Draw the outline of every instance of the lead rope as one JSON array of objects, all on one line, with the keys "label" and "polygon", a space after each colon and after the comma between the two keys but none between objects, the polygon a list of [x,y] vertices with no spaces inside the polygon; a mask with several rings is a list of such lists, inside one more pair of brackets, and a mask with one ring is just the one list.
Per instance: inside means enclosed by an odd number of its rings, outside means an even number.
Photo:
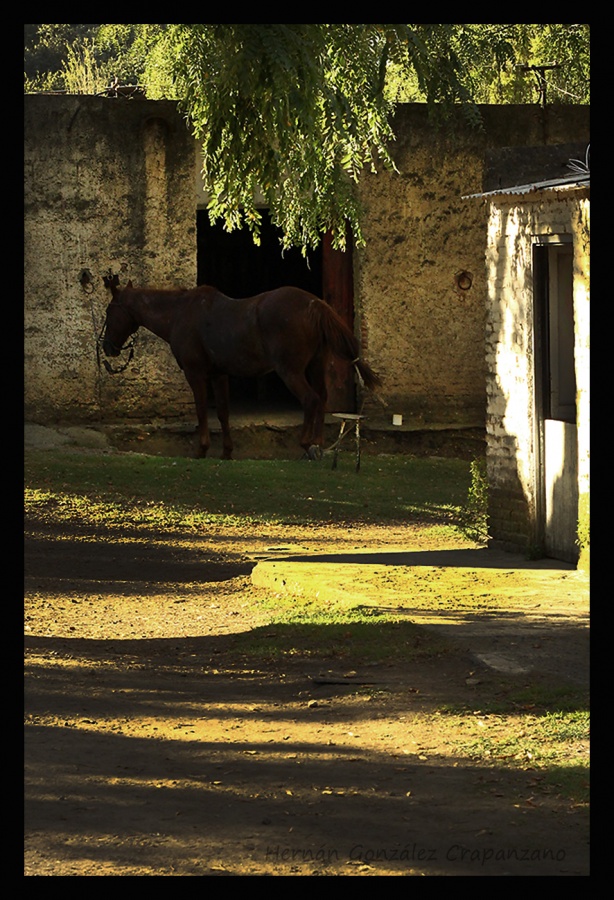
[{"label": "lead rope", "polygon": [[100,374],[101,374],[99,344],[104,327],[104,323],[97,337],[97,326],[93,300],[91,296],[93,293],[93,286],[88,290],[84,281],[82,281],[81,284],[83,290],[90,295],[90,309],[94,336],[96,347],[96,351],[98,375],[96,379],[96,384],[98,403],[100,409],[102,405],[102,388]]}]

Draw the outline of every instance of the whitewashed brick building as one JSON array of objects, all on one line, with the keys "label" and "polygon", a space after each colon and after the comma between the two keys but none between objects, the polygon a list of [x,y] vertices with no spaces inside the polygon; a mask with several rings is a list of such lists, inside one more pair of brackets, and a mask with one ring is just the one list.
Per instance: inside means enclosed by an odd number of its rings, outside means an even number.
[{"label": "whitewashed brick building", "polygon": [[488,204],[486,355],[487,381],[486,422],[489,501],[489,528],[492,545],[589,565],[590,422],[589,321],[590,309],[590,174],[588,170],[552,180],[520,185],[474,195]]}]

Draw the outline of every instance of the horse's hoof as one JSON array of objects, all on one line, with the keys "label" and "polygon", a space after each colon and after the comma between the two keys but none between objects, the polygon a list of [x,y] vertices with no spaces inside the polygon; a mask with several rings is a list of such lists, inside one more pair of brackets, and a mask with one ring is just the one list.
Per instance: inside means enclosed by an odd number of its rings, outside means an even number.
[{"label": "horse's hoof", "polygon": [[308,458],[311,460],[321,460],[323,455],[322,447],[318,445],[311,445],[307,451]]}]

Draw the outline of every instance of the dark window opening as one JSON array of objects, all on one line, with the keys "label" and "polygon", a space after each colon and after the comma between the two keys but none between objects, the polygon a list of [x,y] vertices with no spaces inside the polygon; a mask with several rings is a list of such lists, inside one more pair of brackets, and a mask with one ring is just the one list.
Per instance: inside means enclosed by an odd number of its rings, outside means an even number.
[{"label": "dark window opening", "polygon": [[[211,226],[206,210],[197,210],[197,283],[213,285],[228,296],[239,298],[250,296],[285,285],[294,285],[322,297],[322,256],[321,247],[309,252],[307,261],[297,247],[283,252],[279,239],[280,232],[271,222],[268,210],[262,210],[261,245],[255,245],[248,229],[227,232],[219,222]],[[257,379],[230,378],[231,404],[252,407],[257,404],[275,408],[299,408],[299,403],[274,372]]]}]

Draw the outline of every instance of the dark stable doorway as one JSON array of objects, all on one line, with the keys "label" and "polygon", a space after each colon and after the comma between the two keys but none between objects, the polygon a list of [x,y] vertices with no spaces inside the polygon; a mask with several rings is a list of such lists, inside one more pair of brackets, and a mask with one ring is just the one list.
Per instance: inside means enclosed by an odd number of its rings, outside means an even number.
[{"label": "dark stable doorway", "polygon": [[[272,225],[268,211],[262,209],[261,245],[256,246],[247,228],[227,233],[219,222],[211,226],[206,210],[197,210],[197,279],[199,285],[206,284],[214,286],[227,295],[238,298],[250,296],[285,285],[297,286],[322,298],[322,247],[310,252],[307,260],[296,247],[282,253],[278,229]],[[234,406],[252,407],[258,404],[271,408],[299,408],[299,403],[274,372],[257,379],[230,378],[230,400]]]}]

